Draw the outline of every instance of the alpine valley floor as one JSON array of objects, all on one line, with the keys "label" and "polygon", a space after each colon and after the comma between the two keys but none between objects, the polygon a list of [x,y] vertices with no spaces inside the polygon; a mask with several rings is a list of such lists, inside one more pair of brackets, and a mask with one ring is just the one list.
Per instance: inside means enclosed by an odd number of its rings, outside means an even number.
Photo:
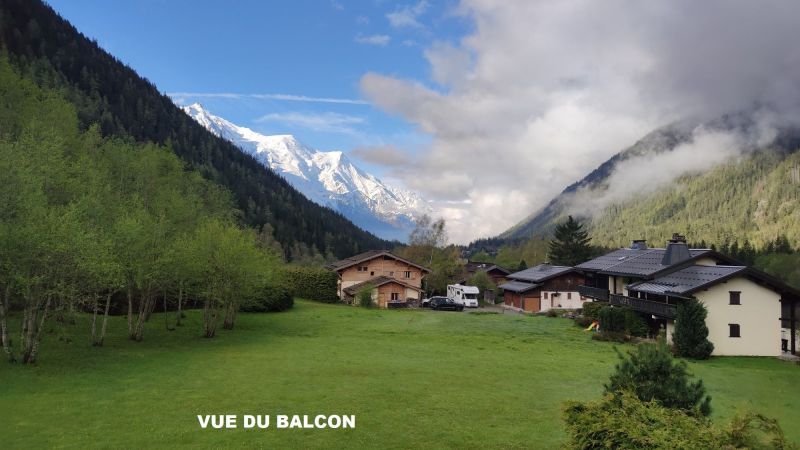
[{"label": "alpine valley floor", "polygon": [[[190,311],[185,326],[176,331],[164,331],[163,315],[153,315],[141,343],[126,340],[124,317],[112,318],[105,348],[91,348],[88,343],[88,315],[66,330],[72,342],[58,340],[57,333],[45,335],[38,366],[24,367],[0,362],[0,440],[2,448],[171,448],[557,448],[565,440],[560,411],[563,401],[597,399],[617,359],[613,344],[595,341],[569,320],[513,314],[484,315],[448,312],[375,310],[298,301],[290,312],[270,314],[240,314],[235,331],[221,331],[214,340],[200,338],[200,311]],[[800,442],[800,388],[800,366],[775,359],[726,357],[690,364],[690,370],[703,379],[712,398],[715,420],[726,420],[739,409],[750,408],[779,419],[790,440]],[[284,414],[356,415],[356,428],[346,430],[268,429],[202,430],[198,423],[197,414],[273,415]]]}]

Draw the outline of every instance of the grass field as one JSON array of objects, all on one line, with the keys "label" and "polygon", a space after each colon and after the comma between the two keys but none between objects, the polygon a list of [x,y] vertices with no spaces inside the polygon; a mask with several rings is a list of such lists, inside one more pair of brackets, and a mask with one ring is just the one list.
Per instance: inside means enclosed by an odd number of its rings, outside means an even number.
[{"label": "grass field", "polygon": [[[511,314],[495,315],[422,311],[383,311],[299,301],[291,312],[275,314],[241,314],[235,331],[223,331],[213,340],[200,338],[200,312],[191,311],[186,326],[172,333],[163,329],[163,316],[154,315],[141,344],[125,340],[123,318],[114,318],[105,348],[91,348],[88,344],[88,322],[79,322],[72,330],[74,341],[68,344],[46,335],[37,367],[11,366],[0,361],[0,447],[9,449],[52,447],[85,448],[219,447],[256,448],[556,448],[564,439],[559,408],[566,399],[585,400],[597,398],[617,358],[611,344],[593,341],[569,320]],[[768,358],[718,358],[690,365],[692,372],[703,378],[713,399],[714,420],[724,420],[740,408],[752,408],[779,418],[791,440],[800,441],[800,385],[800,366]],[[356,414],[358,426],[351,430],[201,430],[196,414]]]}]

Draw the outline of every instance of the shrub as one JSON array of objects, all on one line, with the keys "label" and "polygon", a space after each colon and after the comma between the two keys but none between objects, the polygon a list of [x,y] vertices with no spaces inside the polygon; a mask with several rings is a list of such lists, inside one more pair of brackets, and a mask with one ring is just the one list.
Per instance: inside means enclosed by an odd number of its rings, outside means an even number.
[{"label": "shrub", "polygon": [[677,355],[695,359],[707,359],[713,351],[714,347],[712,343],[707,339],[708,333],[708,329],[705,322],[707,315],[707,310],[703,304],[696,300],[688,300],[678,305],[675,323],[675,328],[672,339]]},{"label": "shrub", "polygon": [[601,400],[587,403],[571,402],[566,403],[563,412],[563,417],[569,437],[568,448],[583,449],[615,448],[624,449],[715,449],[724,447],[724,433],[713,427],[710,421],[703,417],[690,416],[682,411],[666,408],[654,401],[641,401],[634,393],[622,392],[617,395],[606,394]]},{"label": "shrub", "polygon": [[240,311],[245,312],[278,312],[285,311],[293,307],[293,297],[289,291],[283,287],[279,286],[268,286],[263,288],[257,297],[246,302],[240,306]]},{"label": "shrub", "polygon": [[603,308],[607,307],[610,304],[607,302],[591,301],[593,302],[587,302],[583,304],[583,310],[582,314],[586,317],[596,320],[599,319],[599,311]]},{"label": "shrub", "polygon": [[552,318],[559,317],[559,315],[557,311],[555,309],[551,308],[546,311],[545,315]]},{"label": "shrub", "polygon": [[605,391],[612,394],[626,391],[630,391],[643,401],[656,401],[664,407],[682,410],[688,414],[699,415],[709,415],[711,410],[710,404],[711,398],[705,394],[705,388],[701,379],[692,383],[685,362],[674,359],[667,345],[662,342],[655,344],[643,344],[638,346],[634,352],[630,352],[627,357],[619,354],[621,361],[616,365],[616,369],[605,386]]},{"label": "shrub", "polygon": [[328,303],[333,303],[338,302],[337,289],[337,276],[335,272],[329,271],[321,268],[307,267],[288,266],[283,269],[283,285],[292,295],[296,297]]},{"label": "shrub", "polygon": [[787,440],[777,421],[752,412],[736,416],[726,428],[717,427],[708,418],[689,415],[680,410],[666,408],[655,401],[642,401],[631,392],[622,392],[617,395],[606,394],[601,400],[587,403],[567,402],[564,406],[562,418],[565,422],[569,440],[566,447],[576,449],[618,448],[623,449],[730,449],[748,448],[753,449],[789,449],[797,447]]},{"label": "shrub", "polygon": [[625,334],[633,336],[642,337],[647,335],[648,328],[646,324],[639,314],[629,308],[605,306],[599,309],[597,314],[600,325],[600,333],[607,333]]},{"label": "shrub", "polygon": [[367,308],[372,308],[374,305],[374,301],[372,297],[372,292],[373,288],[367,287],[357,292],[356,297],[358,298],[359,306]]}]

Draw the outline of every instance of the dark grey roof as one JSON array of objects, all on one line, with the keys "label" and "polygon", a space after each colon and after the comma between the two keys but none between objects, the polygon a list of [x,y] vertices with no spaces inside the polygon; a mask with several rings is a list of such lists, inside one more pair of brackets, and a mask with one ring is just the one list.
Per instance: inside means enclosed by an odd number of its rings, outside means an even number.
[{"label": "dark grey roof", "polygon": [[521,280],[539,283],[562,274],[575,270],[575,268],[566,266],[558,266],[547,264],[542,264],[508,275],[507,278],[517,280]]},{"label": "dark grey roof", "polygon": [[474,273],[478,271],[483,271],[488,272],[492,270],[498,270],[506,274],[512,273],[511,271],[493,263],[486,262],[468,261],[465,265],[465,270],[470,274]]},{"label": "dark grey roof", "polygon": [[421,289],[403,282],[394,278],[383,276],[378,276],[357,284],[348,287],[344,289],[344,292],[350,295],[354,295],[363,288],[367,287],[374,288],[390,283],[395,283],[405,287],[420,291]]},{"label": "dark grey roof", "polygon": [[394,259],[401,261],[425,271],[429,272],[431,270],[422,266],[400,257],[386,250],[372,250],[349,257],[326,265],[327,269],[336,271],[341,270],[359,263],[365,261],[372,259],[379,256],[388,256]]},{"label": "dark grey roof", "polygon": [[525,292],[536,288],[542,285],[520,281],[510,281],[500,285],[499,288],[510,291],[514,292],[519,293]]},{"label": "dark grey roof", "polygon": [[[614,251],[602,256],[578,265],[577,268],[587,270],[597,271],[603,274],[642,277],[648,277],[672,266],[662,264],[666,250],[662,248],[653,248],[645,250],[638,250],[625,248]],[[708,249],[689,249],[690,258],[697,258],[706,255],[716,254]]]},{"label": "dark grey roof", "polygon": [[693,265],[657,278],[653,280],[633,283],[628,286],[628,290],[657,294],[689,295],[693,292],[703,287],[709,286],[738,274],[744,274],[748,268],[744,266],[713,266]]}]

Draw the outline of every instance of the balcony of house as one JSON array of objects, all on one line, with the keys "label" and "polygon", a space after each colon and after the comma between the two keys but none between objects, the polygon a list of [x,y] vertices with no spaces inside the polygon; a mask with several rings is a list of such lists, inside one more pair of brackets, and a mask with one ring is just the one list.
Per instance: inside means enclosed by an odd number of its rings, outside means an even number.
[{"label": "balcony of house", "polygon": [[578,286],[578,291],[581,296],[590,298],[601,301],[609,301],[609,290],[607,289],[580,285],[582,286]]},{"label": "balcony of house", "polygon": [[610,294],[609,297],[610,304],[616,306],[625,306],[637,311],[671,319],[675,319],[677,312],[677,307],[674,305],[662,302],[637,298],[616,294]]}]

